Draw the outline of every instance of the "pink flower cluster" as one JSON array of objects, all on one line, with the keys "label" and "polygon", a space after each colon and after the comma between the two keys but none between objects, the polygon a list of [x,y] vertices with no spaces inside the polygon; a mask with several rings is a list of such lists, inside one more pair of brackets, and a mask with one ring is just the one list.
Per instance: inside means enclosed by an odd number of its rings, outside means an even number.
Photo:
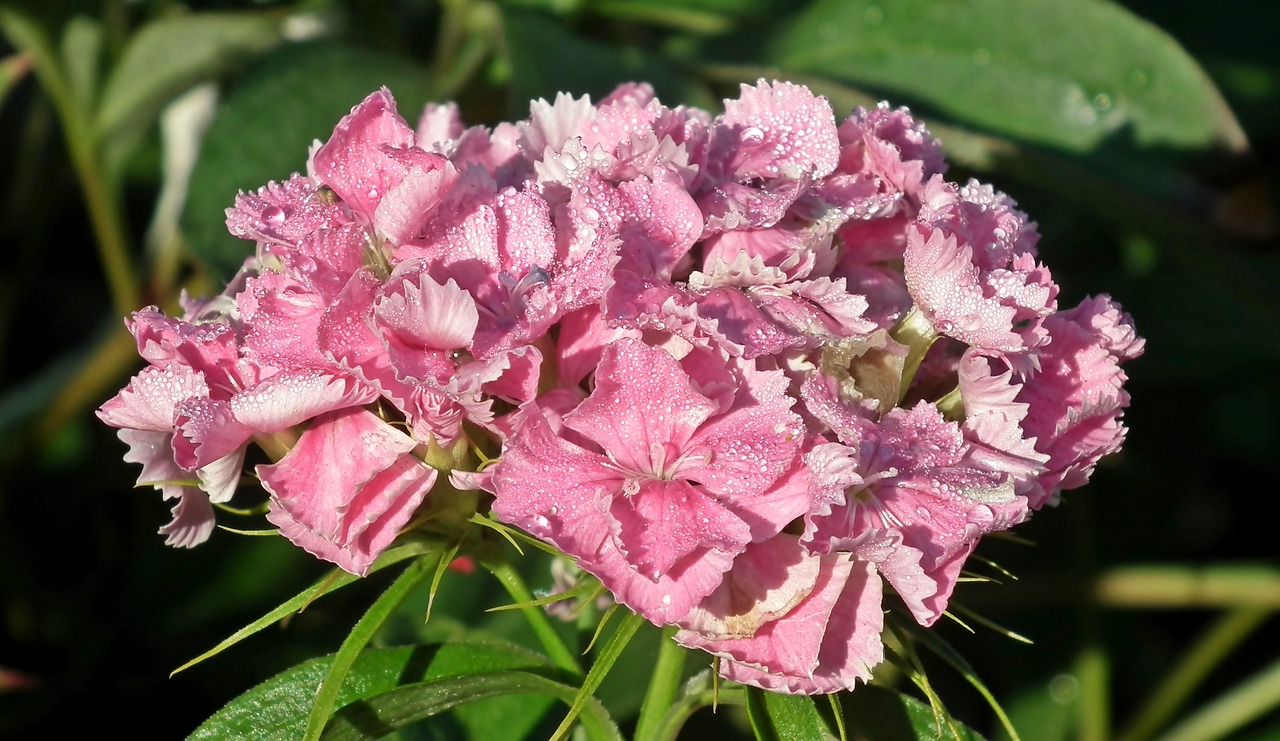
[{"label": "pink flower cluster", "polygon": [[[923,626],[941,617],[966,559],[983,535],[1010,527],[1088,478],[1098,460],[1123,442],[1124,363],[1143,351],[1129,318],[1105,295],[1061,311],[1049,271],[1036,260],[1034,226],[1008,197],[979,182],[947,182],[938,144],[905,109],[859,109],[838,125],[827,100],[791,82],[758,82],[718,114],[660,104],[647,84],[626,84],[598,103],[561,94],[517,124],[464,128],[453,104],[427,106],[415,130],[401,117],[385,88],[362,101],[311,154],[306,173],[240,196],[227,216],[231,233],[257,243],[257,250],[221,296],[186,303],[180,320],[146,308],[127,323],[148,366],[100,410],[144,468],[139,481],[177,500],[167,542],[190,547],[209,537],[215,504],[233,496],[251,441],[275,460],[253,468],[270,497],[269,519],[292,543],[362,575],[425,501],[468,488],[490,492],[492,514],[563,550],[627,606],[658,625],[678,625],[677,641],[718,655],[724,677],[786,693],[822,693],[855,687],[882,658],[885,583]],[[499,455],[494,465],[467,463],[476,450]]]}]

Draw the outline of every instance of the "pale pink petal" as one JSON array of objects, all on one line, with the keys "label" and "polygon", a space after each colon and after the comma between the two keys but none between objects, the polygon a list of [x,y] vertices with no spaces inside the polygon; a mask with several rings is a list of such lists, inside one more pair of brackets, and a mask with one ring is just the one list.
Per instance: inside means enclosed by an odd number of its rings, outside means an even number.
[{"label": "pale pink petal", "polygon": [[270,433],[292,427],[327,412],[369,404],[378,397],[376,391],[343,373],[305,368],[277,373],[256,386],[233,397],[229,403],[237,420],[256,433]]},{"label": "pale pink petal", "polygon": [[698,634],[700,640],[712,641],[750,638],[764,625],[788,613],[813,590],[820,572],[821,559],[810,556],[802,548],[798,548],[793,536],[779,536],[749,545],[739,556],[719,587],[679,622],[681,629]]},{"label": "pale pink petal", "polygon": [[722,657],[721,672],[724,678],[787,694],[818,694],[853,688],[871,678],[871,668],[883,660],[883,646],[880,639],[884,621],[879,598],[879,580],[870,564],[854,561],[845,556],[812,557],[820,560],[820,572],[810,593],[784,616],[764,625],[750,638],[707,641],[691,631],[679,631],[677,640],[687,646],[701,648]]},{"label": "pale pink petal", "polygon": [[822,177],[835,169],[839,155],[840,147],[832,108],[824,97],[816,96],[806,87],[788,82],[767,82],[761,79],[754,88],[743,83],[739,99],[725,101],[725,112],[719,119],[718,137],[732,136],[734,140],[733,173],[739,179],[757,177]]},{"label": "pale pink petal", "polygon": [[403,178],[387,188],[372,215],[372,225],[375,232],[383,237],[392,245],[402,244],[417,237],[421,229],[448,194],[450,189],[458,179],[459,173],[445,157],[416,148],[408,149],[386,148],[385,153],[404,168]]},{"label": "pale pink petal", "polygon": [[185,486],[174,488],[175,494],[166,489],[166,499],[176,495],[178,501],[172,509],[173,519],[158,530],[159,534],[166,536],[165,544],[174,547],[191,548],[207,540],[215,527],[214,512],[208,496],[198,488]]},{"label": "pale pink petal", "polygon": [[97,416],[104,422],[112,427],[161,432],[171,432],[174,427],[174,410],[179,403],[189,398],[207,398],[209,391],[203,375],[181,365],[171,365],[164,368],[151,367],[145,368],[132,378],[127,386],[97,410]]},{"label": "pale pink petal", "polygon": [[464,130],[458,107],[453,101],[440,104],[428,102],[425,106],[415,131],[415,139],[420,146],[444,153],[442,147],[458,139]]}]

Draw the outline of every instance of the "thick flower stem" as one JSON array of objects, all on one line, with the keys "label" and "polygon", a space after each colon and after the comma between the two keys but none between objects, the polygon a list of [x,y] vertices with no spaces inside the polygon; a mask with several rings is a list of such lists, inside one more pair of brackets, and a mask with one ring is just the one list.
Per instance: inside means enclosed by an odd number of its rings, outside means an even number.
[{"label": "thick flower stem", "polygon": [[915,374],[932,344],[939,336],[931,324],[918,308],[913,307],[907,315],[900,320],[898,324],[890,333],[893,339],[908,347],[908,354],[904,361],[898,402],[907,394]]},{"label": "thick flower stem", "polygon": [[[535,606],[525,606],[520,609],[548,655],[556,666],[575,676],[581,676],[583,672],[573,652],[569,650],[544,610]],[[496,577],[516,603],[522,604],[534,601],[534,597],[511,562],[504,558],[496,561],[486,561],[482,564]]]},{"label": "thick flower stem", "polygon": [[679,685],[683,674],[685,651],[673,638],[677,628],[669,626],[663,631],[657,659],[645,697],[642,704],[634,737],[635,741],[656,741],[664,716],[677,697]]}]

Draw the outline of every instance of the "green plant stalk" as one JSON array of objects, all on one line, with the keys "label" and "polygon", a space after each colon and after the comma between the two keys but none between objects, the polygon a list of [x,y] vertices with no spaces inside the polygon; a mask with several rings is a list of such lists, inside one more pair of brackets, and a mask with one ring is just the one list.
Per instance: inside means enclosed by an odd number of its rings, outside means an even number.
[{"label": "green plant stalk", "polygon": [[1208,704],[1161,737],[1161,741],[1210,741],[1225,738],[1233,731],[1242,727],[1280,704],[1280,661],[1276,661],[1223,695]]},{"label": "green plant stalk", "polygon": [[[1078,609],[1082,633],[1082,645],[1077,656],[1075,672],[1080,688],[1077,738],[1081,741],[1108,741],[1111,735],[1110,680],[1110,660],[1102,637],[1100,608],[1096,600],[1081,600]],[[1085,573],[1096,573],[1096,549],[1093,537],[1095,521],[1090,499],[1076,500],[1076,505],[1072,510],[1072,520],[1076,561]]]},{"label": "green plant stalk", "polygon": [[1118,737],[1119,741],[1139,741],[1149,738],[1178,713],[1184,703],[1214,669],[1273,614],[1272,610],[1257,608],[1240,608],[1227,613],[1210,627],[1167,676],[1124,732]]},{"label": "green plant stalk", "polygon": [[685,722],[699,709],[710,706],[718,708],[723,705],[746,705],[746,694],[744,690],[733,688],[720,688],[718,689],[705,689],[677,698],[664,715],[654,731],[653,741],[676,741]]},{"label": "green plant stalk", "polygon": [[[549,657],[556,666],[576,677],[581,677],[583,673],[575,655],[566,645],[544,610],[538,607],[526,606],[520,609]],[[483,561],[482,565],[496,577],[516,603],[521,604],[532,602],[535,598],[517,571],[509,560],[502,558],[497,562]]]},{"label": "green plant stalk", "polygon": [[48,40],[36,25],[17,11],[4,11],[0,16],[0,28],[15,46],[30,55],[36,76],[57,111],[72,164],[77,174],[86,203],[99,254],[117,313],[123,316],[137,307],[140,296],[137,278],[132,268],[121,206],[115,189],[109,187],[102,171],[96,139],[91,128],[92,112],[79,110],[66,77]]},{"label": "green plant stalk", "polygon": [[599,651],[579,690],[578,694],[565,717],[551,736],[551,741],[563,741],[573,726],[583,708],[593,699],[595,692],[644,620],[640,615],[627,611],[627,615]]},{"label": "green plant stalk", "polygon": [[442,555],[442,550],[436,550],[415,560],[370,607],[357,623],[334,656],[328,672],[316,694],[302,741],[317,741],[332,714],[343,682],[358,656],[394,609],[417,587],[433,575]]},{"label": "green plant stalk", "polygon": [[[1086,645],[1081,649],[1076,659],[1074,673],[1079,681],[1080,693],[1078,706],[1079,727],[1077,737],[1080,741],[1107,741],[1110,737],[1110,714],[1109,691],[1110,662],[1105,648],[1097,638],[1097,630],[1095,625],[1087,629],[1089,634]],[[1095,623],[1092,619],[1086,618],[1086,622]]]},{"label": "green plant stalk", "polygon": [[664,629],[660,642],[658,657],[640,711],[634,737],[635,741],[655,741],[665,713],[677,697],[687,652],[674,639],[676,626],[669,626]]}]

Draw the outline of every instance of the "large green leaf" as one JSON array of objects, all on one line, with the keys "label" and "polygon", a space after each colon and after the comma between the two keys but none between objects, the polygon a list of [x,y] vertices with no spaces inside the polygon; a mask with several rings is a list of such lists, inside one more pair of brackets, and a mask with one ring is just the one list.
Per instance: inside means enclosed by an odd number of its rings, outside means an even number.
[{"label": "large green leaf", "polygon": [[[451,677],[404,686],[378,696],[352,703],[334,715],[321,741],[359,741],[378,738],[402,727],[463,705],[490,698],[514,699],[529,693],[548,695],[569,703],[574,702],[578,688],[533,673],[518,671],[500,671]],[[593,698],[588,698],[579,718],[590,740],[623,741],[619,731],[603,706]],[[512,735],[513,730],[524,725],[513,720],[529,720],[529,713],[515,719],[516,713],[498,714],[491,708],[486,716],[497,722],[484,732],[471,726],[468,737],[475,739],[522,738],[524,734]]]},{"label": "large green leaf", "polygon": [[379,86],[387,86],[397,98],[400,111],[413,124],[432,93],[427,71],[404,57],[333,41],[286,47],[262,59],[238,84],[221,107],[211,127],[193,175],[182,222],[185,240],[196,257],[215,275],[227,279],[253,250],[251,243],[231,237],[225,226],[225,209],[233,205],[237,191],[257,189],[272,180],[287,180],[292,173],[304,170],[309,146],[315,139],[326,140],[341,117]]},{"label": "large green leaf", "polygon": [[233,67],[281,42],[281,15],[276,12],[239,12],[235,13],[198,13],[166,16],[147,24],[132,36],[119,61],[112,70],[105,84],[96,116],[95,129],[100,136],[108,135],[124,125],[150,119],[171,98],[196,81],[213,76]]},{"label": "large green leaf", "polygon": [[[514,671],[543,673],[553,671],[546,658],[517,646],[496,641],[455,641],[447,643],[395,648],[371,649],[362,652],[348,673],[337,701],[342,706],[384,694],[403,684]],[[333,656],[318,658],[289,669],[242,694],[216,713],[192,733],[188,741],[212,741],[233,738],[251,738],[267,741],[292,741],[302,735],[316,688],[328,672]],[[473,707],[483,712],[455,716],[449,721],[464,728],[472,738],[498,739],[523,739],[546,712],[553,700],[541,695],[521,694],[490,698]],[[340,727],[350,727],[355,711],[340,712]],[[470,696],[460,690],[452,693],[463,700],[484,695],[478,687]]]},{"label": "large green leaf", "polygon": [[557,92],[568,92],[576,97],[587,93],[596,99],[608,94],[621,82],[642,81],[651,83],[660,97],[672,104],[679,102],[707,106],[716,103],[687,76],[677,71],[656,57],[638,48],[608,45],[587,39],[546,17],[533,12],[510,10],[504,14],[503,26],[511,73],[509,106],[512,115],[518,117],[528,116],[529,100],[540,98],[553,100]]},{"label": "large green leaf", "polygon": [[1142,146],[1197,148],[1217,144],[1240,150],[1244,145],[1243,133],[1211,80],[1172,37],[1120,7],[1101,0],[969,0],[965,2],[846,0],[819,0],[778,31],[766,50],[766,60],[785,70],[816,74],[872,87],[902,102],[918,102],[962,121],[1025,140],[1081,151],[1093,148],[1114,134],[1125,132]]},{"label": "large green leaf", "polygon": [[818,711],[813,698],[804,695],[794,696],[767,692],[750,687],[747,691],[747,707],[749,720],[758,741],[820,740],[830,738],[831,734]]}]

